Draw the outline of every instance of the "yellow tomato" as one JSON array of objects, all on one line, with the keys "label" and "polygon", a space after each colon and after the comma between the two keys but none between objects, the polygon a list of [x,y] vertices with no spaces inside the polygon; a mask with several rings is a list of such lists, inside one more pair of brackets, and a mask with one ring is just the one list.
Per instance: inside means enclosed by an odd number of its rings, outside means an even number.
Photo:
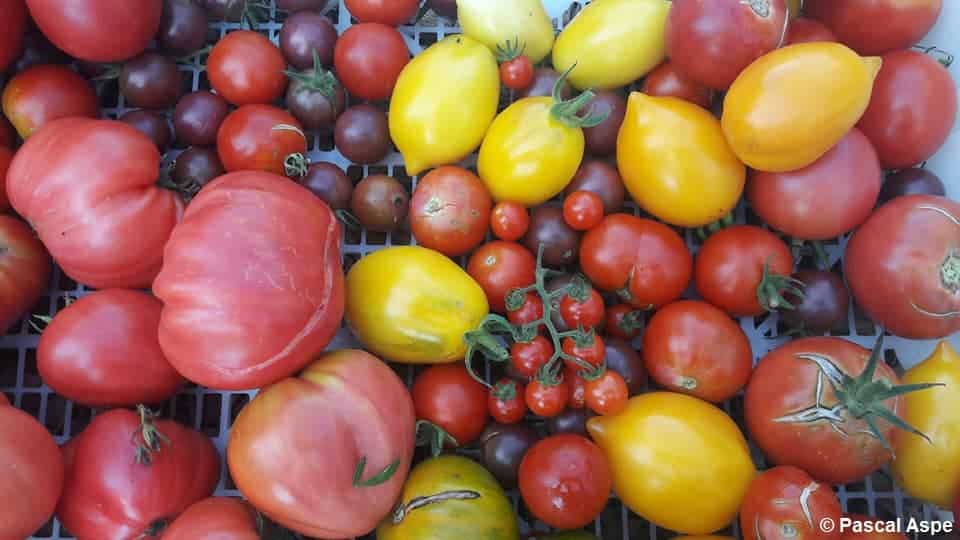
[{"label": "yellow tomato", "polygon": [[445,38],[412,59],[401,72],[393,93],[389,109],[389,126],[391,138],[403,156],[407,173],[416,175],[431,167],[458,162],[467,156],[479,146],[497,111],[500,91],[498,65],[493,55],[482,43],[462,35],[453,35]]},{"label": "yellow tomato", "polygon": [[746,168],[732,152],[715,117],[697,105],[673,97],[653,97],[635,91],[630,95],[625,119],[618,136],[617,153],[618,166],[626,186],[632,197],[644,210],[670,224],[685,227],[699,227],[716,221],[731,211],[739,200],[745,184]]},{"label": "yellow tomato", "polygon": [[362,258],[350,270],[346,279],[346,318],[354,334],[368,350],[388,360],[406,363],[445,363],[463,359],[466,349],[463,333],[475,329],[488,312],[488,303],[482,288],[460,267],[447,257],[435,251],[417,246],[397,246],[383,249]]},{"label": "yellow tomato", "polygon": [[726,527],[736,516],[743,498],[756,472],[750,456],[746,440],[733,420],[717,407],[690,396],[667,392],[654,392],[633,397],[620,415],[594,417],[588,421],[588,431],[608,457],[613,474],[614,491],[628,508],[660,527],[686,534],[708,534]]},{"label": "yellow tomato", "polygon": [[859,120],[870,101],[873,81],[883,61],[878,57],[861,57],[840,43],[820,42],[796,44],[773,51],[756,60],[739,75],[725,96],[722,120],[723,130],[733,150],[742,161],[754,169],[770,172],[784,172],[803,168],[815,161],[834,146]]},{"label": "yellow tomato", "polygon": [[583,89],[589,88],[608,89],[624,86],[642,77],[664,60],[666,53],[664,37],[667,17],[671,3],[667,0],[592,0],[557,37],[553,52],[553,66],[562,73],[576,64],[577,68],[570,76],[572,86]]},{"label": "yellow tomato", "polygon": [[535,64],[544,59],[550,52],[554,42],[554,31],[552,23],[544,8],[541,0],[457,0],[458,20],[464,34],[486,45],[492,52],[496,53],[497,47],[515,39],[524,46],[524,54]]},{"label": "yellow tomato", "polygon": [[909,393],[903,396],[905,412],[901,415],[905,421],[930,438],[930,442],[916,435],[898,430],[893,470],[897,481],[911,496],[928,501],[948,509],[960,493],[960,356],[946,341],[942,341],[928,358],[906,372],[902,380],[903,384],[941,383],[945,386]]}]

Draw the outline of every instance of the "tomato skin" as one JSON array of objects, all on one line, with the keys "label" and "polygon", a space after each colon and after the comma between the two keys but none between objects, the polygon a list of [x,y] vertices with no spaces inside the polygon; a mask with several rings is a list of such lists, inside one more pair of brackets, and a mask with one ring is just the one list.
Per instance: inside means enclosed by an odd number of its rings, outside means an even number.
[{"label": "tomato skin", "polygon": [[554,352],[553,346],[547,338],[541,335],[537,335],[529,343],[519,342],[515,342],[510,346],[511,356],[511,362],[518,373],[527,377],[532,377],[536,375],[538,369],[548,361],[552,356]]},{"label": "tomato skin", "polygon": [[628,317],[632,318],[636,317],[635,313],[640,313],[628,304],[618,304],[611,307],[606,310],[607,315],[604,329],[607,336],[615,337],[624,340],[631,340],[639,336],[641,327],[635,325],[633,321],[625,320]]},{"label": "tomato skin", "polygon": [[396,26],[409,22],[416,14],[420,3],[416,0],[346,0],[345,4],[351,15],[362,23],[379,23],[392,26]]},{"label": "tomato skin", "polygon": [[[903,533],[891,532],[881,532],[877,530],[870,532],[853,532],[856,525],[853,525],[840,535],[840,540],[907,540],[907,536]],[[851,522],[864,524],[873,523],[880,525],[888,522],[869,516],[857,514],[847,514],[846,517],[850,518]],[[886,524],[880,527],[885,528]]]},{"label": "tomato skin", "polygon": [[566,366],[564,369],[564,379],[568,384],[570,389],[567,404],[568,409],[584,409],[586,406],[586,381],[579,375],[577,367]]},{"label": "tomato skin", "polygon": [[533,66],[529,58],[523,55],[521,55],[516,58],[501,64],[499,69],[501,82],[507,87],[514,90],[523,90],[529,87],[533,81]]},{"label": "tomato skin", "polygon": [[2,99],[3,112],[13,125],[20,136],[25,140],[44,125],[59,118],[70,117],[98,118],[99,109],[96,95],[88,82],[79,75],[65,66],[55,65],[39,65],[28,69],[14,76],[4,89]]},{"label": "tomato skin", "polygon": [[580,327],[587,329],[598,327],[603,323],[605,314],[605,308],[603,300],[599,293],[591,287],[588,287],[587,298],[583,303],[578,301],[568,294],[563,295],[560,301],[560,314],[565,324],[570,328],[575,328]]},{"label": "tomato skin", "polygon": [[210,497],[194,504],[181,514],[163,532],[162,540],[260,540],[257,512],[246,502],[234,498],[222,497]]},{"label": "tomato skin", "polygon": [[936,315],[960,311],[960,297],[956,292],[958,285],[956,279],[945,284],[944,279],[959,262],[957,222],[960,217],[960,203],[941,197],[926,195],[908,195],[896,198],[877,209],[853,235],[848,243],[844,263],[844,274],[853,296],[870,318],[894,334],[913,339],[930,339],[948,336],[960,330],[960,317],[947,317]]},{"label": "tomato skin", "polygon": [[366,100],[373,101],[383,100],[390,97],[401,72],[410,60],[410,54],[402,35],[395,28],[377,23],[363,23],[352,26],[338,38],[334,52],[334,66],[343,86],[353,95]]},{"label": "tomato skin", "polygon": [[537,380],[533,380],[526,386],[525,393],[525,399],[528,409],[539,417],[548,418],[559,415],[565,409],[571,393],[570,383],[563,379],[559,384],[553,385],[548,385]]},{"label": "tomato skin", "polygon": [[874,145],[884,168],[901,169],[916,165],[930,157],[944,144],[953,127],[958,108],[955,84],[949,72],[936,59],[917,51],[906,50],[887,53],[883,57],[883,64],[876,78],[870,103],[857,125]]},{"label": "tomato skin", "polygon": [[665,97],[674,97],[685,100],[704,108],[710,108],[713,94],[711,89],[692,80],[682,73],[673,62],[667,60],[646,76],[640,91],[650,96]]},{"label": "tomato skin", "polygon": [[418,375],[410,391],[417,418],[428,421],[442,428],[456,440],[458,446],[465,446],[476,440],[483,431],[488,419],[488,392],[486,388],[471,377],[462,363],[432,366]]},{"label": "tomato skin", "polygon": [[497,46],[503,46],[506,42],[515,40],[520,44],[524,44],[523,52],[533,64],[539,63],[550,54],[554,44],[554,30],[551,19],[540,0],[461,0],[457,1],[443,0],[429,2],[436,11],[440,12],[436,4],[448,3],[453,4],[451,17],[459,22],[463,34],[483,44],[493,53],[497,53]]},{"label": "tomato skin", "polygon": [[905,49],[917,42],[932,28],[942,9],[943,0],[922,0],[906,2],[895,0],[853,0],[845,2],[835,2],[831,0],[810,0],[803,3],[803,8],[806,15],[822,22],[838,36],[839,40],[861,54],[875,55],[898,49]]},{"label": "tomato skin", "polygon": [[492,231],[497,238],[507,241],[515,241],[520,239],[526,233],[530,223],[530,217],[526,208],[522,204],[506,201],[495,204],[491,216],[491,227]]},{"label": "tomato skin", "polygon": [[[306,140],[302,133],[302,128],[294,117],[287,112],[271,105],[244,105],[227,115],[218,131],[217,138],[217,150],[225,169],[229,172],[246,170],[253,171],[262,171],[280,175],[285,173],[284,160],[288,155],[297,153],[305,155],[307,151]],[[274,129],[282,125],[289,125],[301,130],[301,133],[286,129]]]},{"label": "tomato skin", "polygon": [[513,289],[525,287],[533,283],[536,264],[536,259],[522,246],[512,242],[495,241],[482,245],[468,260],[467,271],[484,290],[492,310],[501,313],[506,313],[505,298]]},{"label": "tomato skin", "polygon": [[[842,506],[830,486],[817,483],[804,471],[795,467],[779,466],[763,472],[753,480],[744,500],[740,518],[740,525],[745,538],[762,538],[772,540],[827,540],[840,538],[839,526]],[[819,524],[828,518],[835,525],[832,531],[824,532]]]},{"label": "tomato skin", "polygon": [[584,231],[596,226],[602,221],[604,214],[604,207],[602,199],[595,193],[588,191],[577,191],[567,196],[563,204],[564,221],[573,229],[579,231]]},{"label": "tomato skin", "polygon": [[616,372],[608,369],[598,378],[586,381],[586,403],[593,412],[599,415],[611,415],[620,413],[626,406],[628,399],[628,388],[622,376]]},{"label": "tomato skin", "polygon": [[5,13],[5,32],[0,38],[0,72],[5,71],[9,65],[15,61],[21,53],[27,20],[27,11],[24,0],[2,0],[0,4],[0,12]]},{"label": "tomato skin", "polygon": [[288,65],[280,50],[262,34],[249,30],[237,30],[228,33],[213,46],[207,61],[207,71],[211,86],[216,92],[234,105],[266,104],[274,102],[283,94],[288,82],[284,71]]},{"label": "tomato skin", "polygon": [[[133,2],[126,0],[82,0],[71,2],[69,10],[63,8],[61,0],[27,0],[26,4],[34,21],[47,39],[72,57],[90,62],[117,62],[131,58],[144,51],[159,29],[163,0],[144,0]],[[123,25],[114,23],[123,20]]]},{"label": "tomato skin", "polygon": [[0,332],[5,333],[14,322],[31,309],[49,285],[51,269],[50,257],[43,245],[35,236],[29,226],[12,216],[0,215]]},{"label": "tomato skin", "polygon": [[[501,379],[490,392],[488,396],[488,409],[491,417],[497,422],[504,424],[514,424],[520,422],[524,417],[527,410],[525,400],[525,386],[517,383],[510,379]],[[501,397],[497,395],[498,388],[505,386],[513,386],[513,392],[512,397]]]},{"label": "tomato skin", "polygon": [[531,292],[527,292],[524,298],[524,302],[518,310],[508,311],[508,319],[511,324],[520,325],[530,324],[542,318],[544,314],[544,309],[543,302],[537,293]]},{"label": "tomato skin", "polygon": [[791,21],[786,40],[785,45],[813,42],[828,41],[837,41],[836,37],[831,30],[821,23],[813,19],[805,17],[800,17]]},{"label": "tomato skin", "polygon": [[[562,348],[563,352],[595,367],[600,366],[603,362],[605,354],[605,345],[603,340],[600,336],[594,335],[590,344],[580,345],[571,337],[564,338],[562,342]],[[567,366],[576,369],[583,369],[580,365],[570,360],[565,360]]]},{"label": "tomato skin", "polygon": [[433,170],[419,180],[410,201],[410,226],[417,243],[450,256],[458,256],[467,253],[482,242],[486,234],[490,220],[492,201],[481,180],[470,171],[456,166],[444,166]]}]

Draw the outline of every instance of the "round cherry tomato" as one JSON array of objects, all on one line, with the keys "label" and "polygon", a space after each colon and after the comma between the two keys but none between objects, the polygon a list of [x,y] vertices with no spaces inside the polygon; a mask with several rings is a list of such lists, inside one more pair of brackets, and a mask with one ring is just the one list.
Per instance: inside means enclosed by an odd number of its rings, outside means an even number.
[{"label": "round cherry tomato", "polygon": [[504,62],[499,66],[501,82],[507,87],[514,90],[523,90],[531,86],[533,82],[533,66],[530,59],[524,55],[520,55],[515,58]]},{"label": "round cherry tomato", "polygon": [[511,324],[518,325],[523,325],[532,323],[542,318],[544,314],[543,300],[534,292],[527,292],[524,298],[524,302],[518,310],[508,310],[508,319]]},{"label": "round cherry tomato", "polygon": [[269,39],[257,32],[246,30],[237,30],[229,33],[218,41],[211,51],[207,63],[207,72],[212,88],[232,104],[239,106],[251,104],[267,104],[275,101],[282,96],[287,85],[287,78],[284,72],[287,65],[282,53]]},{"label": "round cherry tomato", "polygon": [[533,380],[526,386],[525,393],[525,401],[530,411],[538,416],[545,418],[549,418],[558,415],[565,409],[571,392],[569,384],[565,379],[556,384],[547,384],[539,380]]},{"label": "round cherry tomato", "polygon": [[397,26],[408,22],[416,15],[420,2],[416,0],[346,0],[345,5],[352,16],[362,23],[379,23],[392,26]]},{"label": "round cherry tomato", "polygon": [[629,396],[627,384],[621,375],[615,371],[606,368],[601,376],[586,381],[586,404],[593,412],[599,415],[615,415],[622,411],[626,406]]},{"label": "round cherry tomato", "polygon": [[[562,344],[562,349],[565,354],[576,357],[576,358],[593,366],[600,366],[603,362],[605,354],[605,345],[603,340],[599,335],[594,335],[587,341],[579,344],[575,338],[571,337],[564,338]],[[566,360],[567,365],[579,369],[583,369],[580,365],[570,360]]]},{"label": "round cherry tomato", "polygon": [[905,2],[900,0],[848,0],[840,2],[833,0],[805,0],[803,10],[806,15],[822,22],[844,43],[862,55],[876,55],[899,49],[906,49],[921,39],[933,26],[941,11],[943,0],[917,0]]},{"label": "round cherry tomato", "polygon": [[804,17],[800,17],[791,21],[786,40],[784,45],[812,42],[837,41],[836,37],[830,29],[818,21]]},{"label": "round cherry tomato", "polygon": [[443,166],[432,170],[419,180],[410,201],[410,227],[418,244],[441,252],[449,256],[458,256],[467,253],[483,241],[489,225],[492,200],[481,180],[470,171],[456,166]]},{"label": "round cherry tomato", "polygon": [[790,248],[774,234],[759,227],[747,225],[738,225],[721,230],[711,235],[703,245],[697,257],[694,270],[696,289],[705,300],[737,317],[757,316],[781,306],[783,300],[778,298],[790,283],[782,280],[793,273],[793,261]]},{"label": "round cherry tomato", "polygon": [[243,500],[227,497],[210,497],[194,504],[176,518],[162,533],[163,540],[260,540],[261,519],[256,510]]},{"label": "round cherry tomato", "polygon": [[537,335],[529,343],[521,342],[515,342],[510,346],[511,356],[511,361],[514,368],[518,373],[526,377],[534,377],[539,369],[551,358],[554,353],[554,348],[550,341],[545,337],[541,335]]},{"label": "round cherry tomato", "polygon": [[341,35],[336,44],[334,54],[334,66],[343,86],[353,95],[363,99],[372,101],[383,100],[390,97],[399,75],[410,59],[410,54],[402,35],[395,28],[377,23],[361,23],[351,27]]},{"label": "round cherry tomato", "polygon": [[584,378],[579,375],[579,370],[575,367],[568,366],[564,368],[564,380],[569,384],[569,395],[567,405],[569,409],[583,409],[586,405],[586,382]]},{"label": "round cherry tomato", "polygon": [[783,311],[780,318],[789,328],[812,334],[823,334],[836,327],[843,328],[847,320],[850,294],[842,278],[832,271],[803,269],[795,273],[793,277],[804,284],[804,294],[802,298],[795,295],[786,296],[787,300],[794,304],[795,309]]},{"label": "round cherry tomato", "polygon": [[48,287],[51,268],[50,257],[41,241],[37,239],[30,227],[20,220],[8,215],[0,215],[0,333],[6,333],[7,329],[33,306]]},{"label": "round cherry tomato", "polygon": [[631,343],[617,338],[608,337],[605,341],[605,365],[607,369],[612,370],[620,374],[627,386],[630,395],[637,395],[646,389],[648,378],[641,356]]},{"label": "round cherry tomato", "polygon": [[643,326],[644,312],[636,309],[632,306],[628,304],[618,304],[606,310],[607,318],[605,329],[606,335],[626,340],[631,340],[638,336]]},{"label": "round cherry tomato", "polygon": [[27,24],[27,10],[23,0],[1,0],[0,5],[0,12],[4,13],[4,31],[0,37],[0,72],[2,72],[20,56]]},{"label": "round cherry tomato", "polygon": [[[839,526],[842,507],[830,486],[817,483],[804,471],[795,467],[779,466],[768,470],[753,479],[744,498],[740,513],[740,525],[744,538],[761,538],[765,540],[827,540],[840,538]],[[832,531],[825,531],[820,523],[832,523]]]},{"label": "round cherry tomato", "polygon": [[568,294],[565,294],[560,301],[560,314],[568,328],[575,328],[580,327],[587,329],[598,327],[604,322],[605,308],[603,300],[599,293],[593,288],[588,286],[587,293],[587,299],[581,303]]},{"label": "round cherry tomato", "polygon": [[530,217],[525,207],[518,203],[506,201],[496,204],[491,214],[491,228],[495,236],[501,240],[510,241],[515,241],[523,237],[529,227]]},{"label": "round cherry tomato", "polygon": [[3,112],[23,139],[27,139],[44,125],[59,118],[70,117],[96,118],[99,113],[97,98],[90,84],[82,77],[67,67],[58,65],[39,65],[28,69],[18,74],[8,83],[3,92],[2,99]]},{"label": "round cherry tomato", "polygon": [[612,475],[607,459],[601,449],[585,437],[571,434],[559,434],[541,440],[528,450],[521,463],[518,482],[522,499],[533,515],[550,526],[561,529],[574,529],[583,527],[594,520],[606,506],[612,486]]},{"label": "round cherry tomato", "polygon": [[510,379],[501,379],[491,389],[488,398],[488,407],[491,417],[496,421],[502,424],[513,424],[521,421],[526,413],[525,387]]},{"label": "round cherry tomato", "polygon": [[[588,191],[597,194],[603,202],[605,214],[610,214],[620,211],[623,207],[626,193],[623,181],[616,167],[605,161],[594,159],[586,159],[581,165],[573,179],[564,190],[565,196],[577,191]],[[614,133],[612,146],[616,147],[616,135]],[[622,116],[626,109],[626,101],[620,98],[624,102]]]},{"label": "round cherry tomato", "polygon": [[680,98],[705,108],[709,109],[713,95],[711,89],[689,78],[677,69],[676,65],[668,59],[645,77],[641,90],[645,95]]},{"label": "round cherry tomato", "polygon": [[464,446],[471,443],[479,437],[487,423],[488,415],[488,392],[486,388],[471,377],[464,365],[460,364],[433,365],[418,375],[411,389],[416,417],[430,422],[443,429],[456,440],[458,446]]},{"label": "round cherry tomato", "polygon": [[296,155],[305,156],[307,151],[306,140],[301,127],[294,117],[287,112],[271,105],[245,105],[230,113],[224,120],[217,134],[217,151],[227,172],[246,170],[271,172],[280,175],[296,176],[306,168],[304,157],[303,169],[288,166],[288,159]]},{"label": "round cherry tomato", "polygon": [[563,209],[564,220],[572,229],[580,231],[585,231],[597,226],[602,222],[604,214],[604,207],[603,200],[595,193],[588,191],[577,191],[567,196],[564,202]]},{"label": "round cherry tomato", "polygon": [[116,62],[132,58],[144,50],[157,33],[160,25],[163,0],[145,0],[134,2],[127,0],[73,0],[67,10],[61,0],[27,0],[27,6],[33,19],[45,37],[61,50],[78,59],[90,62]]},{"label": "round cherry tomato", "polygon": [[503,313],[506,311],[505,298],[513,289],[529,286],[534,282],[535,276],[536,260],[524,247],[512,242],[494,241],[482,246],[473,253],[468,262],[467,271],[483,289],[486,294],[492,311]]}]

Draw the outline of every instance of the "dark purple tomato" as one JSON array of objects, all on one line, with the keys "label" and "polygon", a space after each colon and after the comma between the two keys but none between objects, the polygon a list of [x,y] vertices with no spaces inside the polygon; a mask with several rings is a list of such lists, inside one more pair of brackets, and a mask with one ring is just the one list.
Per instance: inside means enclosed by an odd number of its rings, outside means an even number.
[{"label": "dark purple tomato", "polygon": [[481,462],[494,476],[504,488],[509,489],[516,487],[520,464],[528,449],[540,439],[537,433],[530,427],[522,423],[507,425],[492,422],[484,431],[479,440],[481,447]]},{"label": "dark purple tomato", "polygon": [[291,76],[291,81],[286,94],[286,104],[292,115],[308,130],[327,130],[333,127],[339,115],[343,112],[346,102],[346,92],[333,74],[319,66],[298,73]]},{"label": "dark purple tomato", "polygon": [[928,169],[914,168],[908,168],[889,175],[882,185],[879,197],[879,204],[883,204],[896,197],[913,194],[921,194],[945,196],[945,186],[939,177]]},{"label": "dark purple tomato", "polygon": [[329,0],[277,0],[277,7],[280,9],[291,13],[301,11],[308,10],[321,11],[329,2]]},{"label": "dark purple tomato", "polygon": [[630,343],[621,339],[612,337],[604,337],[605,349],[605,359],[607,368],[619,373],[627,384],[629,395],[635,395],[640,393],[646,388],[648,377],[641,356]]},{"label": "dark purple tomato", "polygon": [[543,261],[544,266],[561,267],[570,264],[578,260],[580,237],[579,233],[567,225],[563,218],[563,209],[555,206],[542,206],[532,210],[529,229],[522,239],[522,243],[529,249],[531,253],[536,254],[540,244],[544,244]]},{"label": "dark purple tomato", "polygon": [[341,114],[335,123],[334,137],[335,145],[346,158],[355,163],[362,164],[369,164],[378,162],[385,158],[390,151],[391,145],[387,117],[384,112],[370,105],[363,104],[351,107]]},{"label": "dark purple tomato", "polygon": [[172,141],[173,135],[166,119],[161,115],[152,111],[140,110],[126,112],[119,120],[132,126],[149,137],[157,147],[161,153],[165,152]]},{"label": "dark purple tomato", "polygon": [[205,44],[208,27],[208,19],[207,12],[192,0],[164,0],[157,40],[159,47],[163,50],[174,55],[186,55],[201,48]]},{"label": "dark purple tomato", "polygon": [[303,70],[313,67],[314,63],[313,56],[315,52],[322,66],[329,66],[333,61],[334,48],[338,37],[337,30],[328,18],[318,13],[307,11],[301,11],[288,18],[282,27],[279,36],[279,45],[282,52],[287,61],[298,70]]},{"label": "dark purple tomato", "polygon": [[[541,67],[534,70],[533,80],[530,86],[524,90],[517,93],[518,98],[546,96],[551,96],[555,84],[561,75],[553,69],[546,67]],[[573,94],[573,88],[565,81],[560,93],[563,99],[570,99]]]},{"label": "dark purple tomato", "polygon": [[37,30],[26,32],[23,41],[23,49],[19,57],[12,67],[10,71],[14,73],[18,73],[36,65],[47,64],[67,64],[71,62],[71,58],[65,53],[49,42],[43,34]]},{"label": "dark purple tomato", "polygon": [[605,214],[615,213],[622,209],[625,197],[625,188],[621,176],[615,167],[604,161],[596,160],[585,160],[571,182],[564,190],[564,195],[567,196],[577,191],[587,191],[597,194],[603,202]]},{"label": "dark purple tomato", "polygon": [[214,20],[231,21],[235,22],[240,20],[241,18],[246,0],[202,0],[203,5]]},{"label": "dark purple tomato", "polygon": [[800,298],[786,293],[785,298],[796,307],[792,310],[781,310],[781,317],[789,327],[812,334],[822,334],[836,327],[846,320],[849,306],[849,292],[841,277],[831,271],[815,270],[800,270],[792,276],[805,284],[804,297]]},{"label": "dark purple tomato", "polygon": [[442,16],[453,19],[457,19],[457,9],[456,0],[427,0],[427,4],[433,11]]},{"label": "dark purple tomato", "polygon": [[599,90],[588,106],[586,112],[592,114],[607,114],[607,119],[595,127],[583,129],[587,152],[598,157],[603,157],[611,155],[615,152],[618,134],[625,117],[627,104],[625,99],[619,91]]},{"label": "dark purple tomato", "polygon": [[190,147],[177,157],[172,173],[172,179],[181,189],[189,194],[194,193],[215,178],[226,172],[215,149],[204,147]]},{"label": "dark purple tomato", "polygon": [[182,77],[176,63],[173,59],[154,52],[147,52],[129,61],[124,64],[119,77],[119,83],[120,91],[129,104],[138,107],[156,109],[171,107],[175,105],[182,92]]},{"label": "dark purple tomato", "polygon": [[371,175],[360,181],[354,189],[351,199],[351,211],[365,228],[379,232],[391,232],[398,229],[406,220],[409,204],[409,195],[402,185],[394,178],[384,175]]},{"label": "dark purple tomato", "polygon": [[564,433],[569,433],[589,437],[586,426],[587,420],[595,415],[587,408],[576,409],[574,408],[569,408],[556,416],[546,419],[545,425],[547,430],[550,435],[554,435]]},{"label": "dark purple tomato", "polygon": [[201,146],[208,146],[216,144],[218,130],[229,112],[229,105],[223,97],[205,90],[201,90],[187,94],[180,99],[173,113],[173,123],[177,139],[186,145]]},{"label": "dark purple tomato", "polygon": [[306,174],[299,182],[309,189],[317,196],[324,201],[334,210],[349,209],[353,190],[353,185],[349,178],[340,167],[335,164],[327,162],[317,162],[310,165]]}]

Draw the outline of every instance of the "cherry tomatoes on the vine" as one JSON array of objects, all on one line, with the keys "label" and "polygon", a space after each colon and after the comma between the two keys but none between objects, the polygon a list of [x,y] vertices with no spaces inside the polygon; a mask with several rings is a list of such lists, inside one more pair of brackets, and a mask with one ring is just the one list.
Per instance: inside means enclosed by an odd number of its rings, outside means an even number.
[{"label": "cherry tomatoes on the vine", "polygon": [[602,222],[604,215],[604,209],[603,200],[595,193],[588,191],[577,191],[566,197],[563,207],[563,214],[564,220],[569,226],[575,230],[582,231],[588,230],[598,225]]},{"label": "cherry tomatoes on the vine", "polygon": [[555,416],[563,412],[567,404],[570,393],[570,388],[569,384],[565,379],[556,384],[548,384],[539,380],[534,380],[525,388],[525,400],[528,408],[535,414],[541,417],[547,418]]},{"label": "cherry tomatoes on the vine", "polygon": [[515,241],[521,238],[526,233],[530,223],[530,217],[526,208],[518,203],[506,201],[495,204],[491,216],[491,228],[494,235],[501,240],[510,241]]},{"label": "cherry tomatoes on the vine", "polygon": [[605,329],[606,335],[619,338],[625,340],[631,340],[637,337],[643,327],[644,315],[644,311],[635,309],[634,307],[628,304],[617,304],[606,310],[606,322]]},{"label": "cherry tomatoes on the vine", "polygon": [[[562,345],[563,352],[593,366],[600,366],[604,360],[605,354],[605,345],[603,339],[597,335],[593,335],[591,341],[580,343],[573,337],[564,338]],[[567,360],[567,365],[579,369],[582,367],[573,361]]]},{"label": "cherry tomatoes on the vine", "polygon": [[587,406],[594,412],[600,415],[610,415],[617,414],[625,408],[629,397],[629,392],[624,378],[618,373],[607,368],[599,377],[586,380],[585,387],[586,392],[585,397]]},{"label": "cherry tomatoes on the vine", "polygon": [[567,404],[570,409],[582,409],[586,407],[586,382],[583,377],[579,375],[579,368],[568,366],[564,370],[564,379],[569,385],[570,390]]},{"label": "cherry tomatoes on the vine", "polygon": [[542,335],[537,335],[530,343],[518,342],[513,343],[510,348],[512,365],[518,373],[526,377],[534,377],[541,366],[543,366],[552,356],[554,352],[554,348],[550,341]]},{"label": "cherry tomatoes on the vine", "polygon": [[508,319],[511,324],[518,325],[523,325],[532,323],[542,318],[544,314],[543,300],[534,292],[527,292],[525,296],[524,301],[520,308],[516,310],[508,311]]},{"label": "cherry tomatoes on the vine", "polygon": [[561,316],[567,327],[574,329],[580,327],[588,329],[600,326],[604,322],[605,312],[605,308],[603,300],[599,293],[593,288],[588,288],[587,293],[587,298],[582,302],[578,301],[568,294],[564,295],[560,301],[559,308]]},{"label": "cherry tomatoes on the vine", "polygon": [[525,399],[525,387],[510,379],[506,378],[500,380],[492,387],[488,396],[488,407],[490,415],[498,422],[504,424],[513,424],[521,421],[527,410]]}]

